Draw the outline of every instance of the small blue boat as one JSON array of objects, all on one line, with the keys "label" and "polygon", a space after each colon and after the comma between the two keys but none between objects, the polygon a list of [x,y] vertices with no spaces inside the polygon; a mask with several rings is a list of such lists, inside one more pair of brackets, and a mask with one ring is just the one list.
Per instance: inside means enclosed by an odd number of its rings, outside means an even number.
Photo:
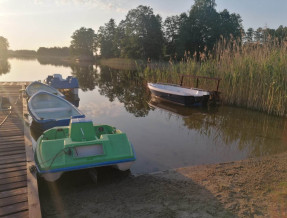
[{"label": "small blue boat", "polygon": [[62,98],[48,92],[44,91],[40,91],[31,96],[28,102],[28,110],[34,122],[40,129],[45,130],[57,126],[68,126],[71,118],[84,118],[85,116],[84,114],[68,101]]},{"label": "small blue boat", "polygon": [[56,89],[71,89],[75,90],[74,93],[75,94],[77,94],[77,91],[79,87],[78,79],[74,77],[70,76],[69,76],[65,79],[63,79],[61,74],[54,74],[53,76],[49,75],[45,81],[47,85],[48,85]]}]

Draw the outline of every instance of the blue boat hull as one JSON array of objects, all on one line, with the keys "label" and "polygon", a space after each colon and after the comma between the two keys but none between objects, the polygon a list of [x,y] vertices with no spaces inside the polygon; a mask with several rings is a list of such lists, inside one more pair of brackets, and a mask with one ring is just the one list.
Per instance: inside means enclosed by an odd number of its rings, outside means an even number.
[{"label": "blue boat hull", "polygon": [[32,116],[33,115],[29,112],[31,116],[33,119],[33,126],[41,131],[44,131],[57,126],[68,126],[72,118],[85,118],[85,115],[75,116],[70,118],[70,119],[52,120],[51,119],[47,120],[39,120]]}]

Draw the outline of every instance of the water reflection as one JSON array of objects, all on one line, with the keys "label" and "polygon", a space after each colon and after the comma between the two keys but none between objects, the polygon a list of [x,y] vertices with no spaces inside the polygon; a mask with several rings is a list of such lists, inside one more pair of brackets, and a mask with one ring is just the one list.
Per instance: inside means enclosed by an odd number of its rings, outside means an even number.
[{"label": "water reflection", "polygon": [[203,137],[208,137],[215,146],[232,146],[236,145],[236,150],[248,152],[247,153],[249,157],[256,157],[284,152],[287,151],[287,137],[283,137],[287,134],[287,126],[286,119],[279,117],[267,115],[256,111],[244,110],[240,108],[222,106],[218,107],[196,108],[189,108],[172,104],[156,99],[151,99],[150,105],[167,113],[169,118],[171,117],[170,113],[174,116],[180,117],[183,121],[183,125],[189,129],[196,132]]},{"label": "water reflection", "polygon": [[0,76],[4,74],[6,74],[11,71],[10,70],[11,67],[8,61],[8,59],[4,59],[6,58],[2,59],[0,57]]},{"label": "water reflection", "polygon": [[69,66],[72,68],[72,76],[76,77],[78,79],[80,87],[83,91],[87,91],[90,90],[90,91],[94,90],[96,85],[97,85],[98,76],[98,72],[96,66],[95,68],[92,64],[84,63],[86,64],[80,63]]},{"label": "water reflection", "polygon": [[54,58],[52,57],[38,56],[37,58],[38,62],[42,65],[48,65],[57,66],[70,67],[71,63],[72,63],[71,60],[57,57]]},{"label": "water reflection", "polygon": [[236,144],[238,151],[247,151],[249,157],[255,157],[283,152],[287,150],[287,141],[281,137],[286,134],[286,120],[279,117],[272,116],[268,116],[262,113],[254,111],[244,110],[239,108],[227,107],[219,107],[218,113],[211,113],[198,115],[195,119],[194,117],[183,118],[184,125],[191,129],[197,130],[199,134],[204,135],[211,138],[215,144],[220,146],[224,145],[226,146]]},{"label": "water reflection", "polygon": [[131,71],[115,70],[105,66],[101,66],[100,76],[98,81],[99,91],[100,94],[105,96],[112,102],[116,98],[122,103],[123,103],[125,108],[128,112],[133,114],[137,117],[143,117],[147,115],[150,109],[148,102],[150,97],[150,93],[146,88],[146,84],[144,83],[142,78],[138,77],[137,72]]}]

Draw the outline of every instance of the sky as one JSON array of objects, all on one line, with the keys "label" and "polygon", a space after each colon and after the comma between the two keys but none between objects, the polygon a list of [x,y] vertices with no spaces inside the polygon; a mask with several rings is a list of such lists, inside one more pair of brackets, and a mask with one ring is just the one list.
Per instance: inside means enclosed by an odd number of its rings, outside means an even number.
[{"label": "sky", "polygon": [[[193,0],[0,0],[0,36],[7,38],[11,49],[16,50],[23,49],[36,50],[40,47],[69,46],[73,32],[82,27],[91,28],[97,32],[99,27],[108,22],[110,18],[114,18],[117,24],[124,19],[128,11],[135,8],[139,5],[144,5],[152,7],[155,14],[161,15],[163,20],[168,16],[177,15],[183,12],[188,12],[194,2]],[[216,10],[220,12],[226,8],[230,13],[237,13],[243,18],[243,26],[245,30],[251,27],[255,29],[261,27],[278,28],[279,25],[287,26],[287,0],[216,0]]]}]

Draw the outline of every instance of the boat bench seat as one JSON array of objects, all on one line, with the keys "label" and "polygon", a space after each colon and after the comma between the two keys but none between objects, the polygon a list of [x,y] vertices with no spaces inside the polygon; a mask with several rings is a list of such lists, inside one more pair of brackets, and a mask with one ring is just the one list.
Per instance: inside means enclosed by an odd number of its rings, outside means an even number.
[{"label": "boat bench seat", "polygon": [[35,109],[33,110],[37,113],[44,113],[55,112],[59,112],[70,111],[71,109],[72,108],[64,107],[59,107],[55,108],[49,108]]}]

